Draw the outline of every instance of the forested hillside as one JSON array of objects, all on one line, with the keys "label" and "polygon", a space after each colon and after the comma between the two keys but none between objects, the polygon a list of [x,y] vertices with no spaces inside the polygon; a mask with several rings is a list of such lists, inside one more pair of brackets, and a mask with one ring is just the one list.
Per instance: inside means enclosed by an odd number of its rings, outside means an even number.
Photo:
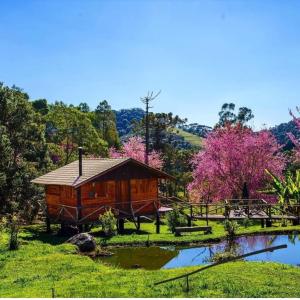
[{"label": "forested hillside", "polygon": [[116,124],[119,135],[121,137],[128,134],[132,131],[134,126],[133,124],[134,122],[138,122],[144,117],[145,113],[143,109],[139,108],[134,108],[130,109],[123,109],[116,111],[114,111],[116,116]]},{"label": "forested hillside", "polygon": [[291,121],[287,123],[283,123],[272,128],[270,130],[280,144],[285,146],[288,150],[289,149],[293,147],[293,145],[290,138],[289,139],[288,133],[291,133],[298,138],[300,138],[300,133],[297,127],[293,121]]},{"label": "forested hillside", "polygon": [[205,138],[212,130],[212,128],[208,126],[204,125],[201,125],[197,123],[193,123],[189,124],[184,124],[178,127],[181,129],[186,132],[190,133],[194,135]]}]

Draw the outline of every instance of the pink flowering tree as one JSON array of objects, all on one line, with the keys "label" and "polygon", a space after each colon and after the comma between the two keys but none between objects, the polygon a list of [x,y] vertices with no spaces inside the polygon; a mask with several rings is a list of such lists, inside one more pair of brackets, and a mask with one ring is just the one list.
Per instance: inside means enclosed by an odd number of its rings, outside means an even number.
[{"label": "pink flowering tree", "polygon": [[204,149],[194,156],[192,161],[193,169],[193,181],[189,184],[188,188],[192,200],[197,201],[209,199],[215,201],[223,199],[241,198],[244,184],[247,183],[250,198],[261,198],[262,194],[258,191],[265,188],[266,184],[270,179],[265,170],[267,169],[278,176],[281,176],[285,165],[285,159],[281,153],[280,148],[272,134],[268,131],[264,130],[259,132],[254,132],[249,128],[238,125],[226,125],[225,127],[217,129],[209,135],[204,143]]},{"label": "pink flowering tree", "polygon": [[[300,161],[300,140],[295,137],[292,133],[288,133],[288,135],[291,140],[295,146],[293,153],[294,158],[293,156],[294,161],[299,163]],[[291,110],[290,113],[290,114],[293,118],[293,120],[298,130],[300,131],[300,118],[295,116]],[[300,113],[300,109],[298,106],[296,109],[298,113]]]},{"label": "pink flowering tree", "polygon": [[[141,162],[145,162],[145,145],[143,142],[142,138],[138,137],[132,137],[128,139],[128,141],[123,143],[121,150],[117,150],[113,147],[109,149],[109,157],[114,158],[130,157]],[[157,169],[161,169],[163,165],[163,161],[160,153],[154,150],[149,153],[149,166],[150,166]]]}]

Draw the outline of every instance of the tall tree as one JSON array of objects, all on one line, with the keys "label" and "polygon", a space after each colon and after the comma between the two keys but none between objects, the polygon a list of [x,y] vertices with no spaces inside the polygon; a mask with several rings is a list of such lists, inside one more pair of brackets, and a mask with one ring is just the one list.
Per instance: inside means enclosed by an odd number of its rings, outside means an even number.
[{"label": "tall tree", "polygon": [[[162,151],[167,143],[167,139],[166,138],[169,132],[170,132],[177,126],[187,121],[182,119],[178,116],[171,113],[154,113],[150,112],[148,117],[149,121],[149,148],[159,151]],[[134,131],[136,135],[143,135],[143,131],[145,127],[145,123],[146,121],[145,116],[141,121],[134,124]]]},{"label": "tall tree", "polygon": [[[300,163],[300,139],[295,136],[297,135],[290,132],[287,134],[294,146],[294,148],[292,152],[293,156],[293,162],[298,166]],[[291,111],[290,110],[290,115],[292,116],[294,124],[295,124],[299,133],[300,130],[300,118],[295,116],[295,114]],[[300,108],[298,107],[297,106],[296,110],[300,115]]]},{"label": "tall tree", "polygon": [[148,164],[149,162],[148,156],[149,154],[149,109],[151,108],[149,104],[157,98],[161,92],[160,90],[155,96],[153,92],[148,92],[147,96],[146,96],[140,99],[145,105],[145,146],[145,155],[144,153],[145,159],[145,163]]},{"label": "tall tree", "polygon": [[220,112],[219,113],[219,120],[216,126],[217,127],[221,127],[226,125],[227,124],[236,124],[238,123],[244,125],[254,117],[252,110],[246,107],[240,107],[237,114],[235,112],[235,104],[233,103],[224,103],[222,107]]},{"label": "tall tree", "polygon": [[93,124],[98,131],[99,131],[102,138],[107,141],[109,146],[119,147],[119,138],[118,133],[116,127],[116,118],[115,114],[112,110],[111,107],[106,100],[102,100],[99,104],[96,109],[95,112],[93,119]]},{"label": "tall tree", "polygon": [[79,104],[77,108],[82,112],[86,113],[90,112],[90,108],[88,104],[84,102],[83,102]]},{"label": "tall tree", "polygon": [[269,131],[254,132],[249,128],[245,127],[240,124],[236,125],[231,125],[227,124],[225,127],[219,128],[210,134],[204,142],[204,149],[196,154],[192,162],[194,167],[193,172],[193,181],[189,186],[189,191],[195,196],[199,198],[204,198],[209,195],[213,200],[217,200],[235,198],[240,198],[246,181],[250,197],[262,197],[258,190],[262,190],[270,180],[264,169],[267,169],[277,176],[281,176],[286,161],[275,139]]},{"label": "tall tree", "polygon": [[35,111],[41,113],[39,114],[46,115],[49,111],[49,107],[46,99],[37,99],[39,100],[35,100],[31,102],[33,107]]},{"label": "tall tree", "polygon": [[0,83],[0,151],[1,155],[0,166],[0,213],[10,213],[15,210],[20,210],[25,218],[32,219],[38,210],[42,199],[43,193],[41,189],[30,183],[30,180],[47,170],[50,165],[46,142],[44,137],[45,127],[42,121],[41,115],[35,112],[27,94],[15,87],[11,88],[7,87]]},{"label": "tall tree", "polygon": [[[59,157],[58,160],[65,164],[77,158],[77,150],[78,146],[82,146],[87,154],[96,154],[101,153],[102,155],[106,155],[108,149],[107,144],[99,135],[93,126],[89,117],[84,113],[73,107],[69,107],[61,103],[57,103],[52,106],[50,111],[46,117],[47,123],[47,140],[52,143],[51,148],[55,152],[51,155],[57,156],[57,154],[63,153],[63,157]],[[58,148],[63,149],[60,152]]]}]

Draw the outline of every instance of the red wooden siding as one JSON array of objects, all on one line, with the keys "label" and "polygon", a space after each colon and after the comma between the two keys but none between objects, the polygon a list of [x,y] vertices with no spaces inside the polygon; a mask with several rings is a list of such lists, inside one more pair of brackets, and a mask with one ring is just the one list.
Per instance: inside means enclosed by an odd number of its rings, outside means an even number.
[{"label": "red wooden siding", "polygon": [[[124,211],[131,215],[132,211],[136,211],[136,215],[156,213],[156,209],[154,202],[158,197],[158,178],[145,178],[143,179],[124,179],[97,181],[87,183],[81,186],[81,207],[82,205],[81,216],[85,222],[98,220],[100,214],[110,207],[118,210],[124,217]],[[53,219],[57,218],[62,205],[66,206],[59,218],[68,221],[76,220],[77,192],[73,187],[53,185],[49,185],[46,189],[46,199],[49,216]]]}]

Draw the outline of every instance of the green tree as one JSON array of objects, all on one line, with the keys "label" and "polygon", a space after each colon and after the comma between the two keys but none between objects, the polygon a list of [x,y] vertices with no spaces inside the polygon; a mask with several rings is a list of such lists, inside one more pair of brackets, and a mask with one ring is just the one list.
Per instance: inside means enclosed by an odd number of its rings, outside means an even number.
[{"label": "green tree", "polygon": [[[166,138],[169,132],[177,126],[187,121],[181,118],[177,115],[174,116],[171,112],[169,113],[155,113],[149,112],[149,129],[150,145],[150,149],[158,150],[163,150],[166,144],[168,144]],[[145,117],[139,121],[134,123],[134,133],[138,135],[144,136],[145,126]]]},{"label": "green tree", "polygon": [[37,99],[39,100],[35,100],[31,102],[33,107],[35,111],[41,113],[39,114],[46,115],[49,111],[49,107],[46,99]]},{"label": "green tree", "polygon": [[235,104],[233,103],[224,103],[222,107],[220,112],[219,113],[219,121],[216,126],[221,127],[226,126],[224,125],[228,123],[232,124],[236,124],[239,123],[244,125],[254,117],[252,110],[246,107],[240,107],[237,114],[235,112]]},{"label": "green tree", "polygon": [[28,95],[18,88],[14,87],[10,88],[0,83],[0,151],[1,155],[0,166],[0,213],[14,213],[16,210],[22,212],[21,216],[30,220],[34,217],[38,210],[43,196],[43,190],[29,182],[34,178],[43,173],[50,167],[50,160],[48,154],[47,146],[44,135],[45,129],[41,115],[35,112],[29,99]]},{"label": "green tree", "polygon": [[[108,149],[107,144],[99,135],[93,126],[89,117],[84,113],[73,107],[69,107],[62,103],[57,103],[51,107],[50,111],[46,117],[47,123],[47,138],[48,142],[58,145],[62,150],[63,148],[64,157],[59,157],[59,159],[64,165],[77,158],[77,148],[81,145],[84,149],[86,154],[100,155],[105,156]],[[51,146],[53,150],[56,146]],[[54,156],[56,153],[52,153]]]},{"label": "green tree", "polygon": [[80,103],[77,108],[82,112],[86,113],[90,112],[90,108],[87,103],[83,102],[84,103]]},{"label": "green tree", "polygon": [[118,134],[116,126],[116,118],[115,114],[112,110],[111,107],[106,100],[104,100],[99,103],[94,113],[93,122],[94,127],[99,131],[102,138],[107,141],[109,146],[119,147],[120,143]]}]

